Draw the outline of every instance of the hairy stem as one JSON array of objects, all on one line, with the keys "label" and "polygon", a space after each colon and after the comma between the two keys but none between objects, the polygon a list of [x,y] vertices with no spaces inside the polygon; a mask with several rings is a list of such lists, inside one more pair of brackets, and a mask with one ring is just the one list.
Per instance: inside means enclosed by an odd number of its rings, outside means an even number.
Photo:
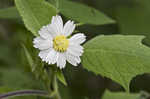
[{"label": "hairy stem", "polygon": [[44,91],[36,90],[19,90],[21,91],[10,92],[3,94],[0,95],[0,99],[11,97],[17,96],[30,95],[44,96],[47,97],[48,95],[48,93]]}]

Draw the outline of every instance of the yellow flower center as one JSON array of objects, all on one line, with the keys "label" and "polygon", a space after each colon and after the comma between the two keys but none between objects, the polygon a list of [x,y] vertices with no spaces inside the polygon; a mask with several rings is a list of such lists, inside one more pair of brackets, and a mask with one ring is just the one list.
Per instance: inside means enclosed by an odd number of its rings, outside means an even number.
[{"label": "yellow flower center", "polygon": [[64,36],[62,35],[58,35],[60,36],[56,36],[53,41],[53,48],[57,51],[61,52],[65,52],[67,49],[69,45],[69,40]]}]

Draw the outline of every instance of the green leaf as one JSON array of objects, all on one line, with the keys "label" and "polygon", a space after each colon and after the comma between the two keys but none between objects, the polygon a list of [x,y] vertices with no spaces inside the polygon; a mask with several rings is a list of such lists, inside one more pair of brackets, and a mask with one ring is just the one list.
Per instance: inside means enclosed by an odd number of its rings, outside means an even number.
[{"label": "green leaf", "polygon": [[67,85],[67,83],[61,70],[57,70],[56,75],[59,81],[62,82],[66,87]]},{"label": "green leaf", "polygon": [[9,7],[11,8],[0,9],[0,19],[16,19],[20,18],[20,16],[16,8],[14,7]]},{"label": "green leaf", "polygon": [[50,87],[46,85],[50,85],[49,84],[51,80],[50,75],[46,72],[48,71],[44,68],[44,64],[41,62],[41,58],[40,60],[39,58],[36,54],[35,56],[35,53],[33,53],[34,52],[36,51],[33,51],[32,54],[30,52],[26,47],[27,46],[22,45],[25,53],[25,55],[27,58],[27,60],[30,66],[32,71],[37,79],[41,81],[41,79],[44,83],[47,89],[48,88]]},{"label": "green leaf", "polygon": [[50,23],[51,21],[52,16],[55,16],[57,11],[56,10],[52,5],[48,3],[44,0],[15,0],[16,6],[19,12],[22,17],[26,27],[27,27],[28,31],[29,30],[36,36],[39,34],[37,33],[41,27]]},{"label": "green leaf", "polygon": [[32,58],[32,57],[29,52],[25,46],[25,45],[22,44],[22,46],[24,50],[25,54],[27,58],[28,62],[32,69],[33,72],[34,68],[33,65],[34,67],[34,62]]},{"label": "green leaf", "polygon": [[[103,94],[105,95],[101,98],[104,99],[141,99],[139,94],[132,94],[120,92],[113,92],[107,91]],[[143,98],[142,97],[142,99],[143,99]],[[145,98],[144,97],[144,99],[145,99]]]},{"label": "green leaf", "polygon": [[83,4],[78,3],[69,1],[67,0],[59,0],[59,7],[60,13],[61,13],[65,16],[73,20],[80,22],[80,23],[89,24],[99,25],[108,24],[114,23],[115,21],[111,19],[101,12],[100,12],[94,8],[87,6]]},{"label": "green leaf", "polygon": [[85,68],[97,74],[102,74],[100,75],[105,76],[119,83],[128,91],[129,91],[129,84],[132,78],[136,76],[137,75],[150,72],[150,60],[149,62],[150,56],[150,48],[147,47],[141,44],[141,40],[145,37],[143,36],[129,36],[117,35],[113,35],[111,36],[99,36],[91,40],[84,45],[85,51],[83,55],[83,58],[82,63],[84,67]]},{"label": "green leaf", "polygon": [[25,46],[25,45],[22,44],[23,50],[24,48],[25,55],[27,59],[27,61],[29,64],[33,73],[35,74],[36,78],[44,80],[50,79],[49,78],[45,70],[44,69],[44,65],[45,64],[41,63],[41,60],[39,60],[38,56],[34,56],[36,57],[38,58],[33,59],[33,55],[34,57],[33,53],[32,52],[32,56],[29,51]]}]

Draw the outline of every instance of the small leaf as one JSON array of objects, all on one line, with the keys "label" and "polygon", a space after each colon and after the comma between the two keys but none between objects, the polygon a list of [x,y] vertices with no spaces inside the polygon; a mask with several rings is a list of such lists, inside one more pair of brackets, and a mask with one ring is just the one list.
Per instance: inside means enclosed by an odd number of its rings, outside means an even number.
[{"label": "small leaf", "polygon": [[57,70],[56,75],[59,81],[62,82],[66,87],[67,85],[67,83],[61,70]]},{"label": "small leaf", "polygon": [[61,13],[65,16],[71,19],[82,23],[89,24],[99,25],[108,24],[115,23],[115,21],[108,17],[104,14],[101,12],[100,12],[94,8],[87,6],[83,4],[78,3],[69,1],[67,0],[59,0],[59,7],[60,13]]},{"label": "small leaf", "polygon": [[48,3],[44,0],[15,0],[16,6],[19,12],[22,17],[26,27],[36,36],[39,34],[37,33],[41,27],[50,23],[51,21],[52,16],[55,16],[57,11],[56,10],[52,5]]},{"label": "small leaf", "polygon": [[25,45],[22,44],[22,46],[24,50],[26,56],[29,64],[31,67],[33,72],[33,67],[34,69],[33,65],[34,67],[34,62],[31,55],[30,54],[25,46]]},{"label": "small leaf", "polygon": [[[101,99],[141,99],[140,96],[140,94],[132,94],[121,92],[114,92],[106,91],[104,94],[103,98]],[[145,98],[144,97],[144,99],[145,99]]]},{"label": "small leaf", "polygon": [[49,78],[49,77],[45,70],[44,69],[44,64],[42,63],[41,62],[38,57],[33,60],[33,56],[30,54],[28,50],[25,46],[25,45],[22,44],[22,46],[24,50],[25,54],[27,58],[27,60],[30,66],[33,73],[35,74],[36,78],[44,80],[48,80]]},{"label": "small leaf", "polygon": [[20,16],[16,8],[14,7],[9,7],[11,8],[0,9],[0,19],[16,19],[20,18]]},{"label": "small leaf", "polygon": [[141,44],[141,40],[145,37],[141,36],[129,36],[117,35],[114,35],[110,36],[99,36],[91,40],[84,45],[85,51],[83,55],[82,63],[84,67],[90,71],[94,72],[94,73],[102,75],[112,79],[113,80],[119,83],[128,91],[129,91],[129,86],[131,79],[137,75],[150,72],[150,60],[149,62],[150,56],[150,48],[145,46]]}]

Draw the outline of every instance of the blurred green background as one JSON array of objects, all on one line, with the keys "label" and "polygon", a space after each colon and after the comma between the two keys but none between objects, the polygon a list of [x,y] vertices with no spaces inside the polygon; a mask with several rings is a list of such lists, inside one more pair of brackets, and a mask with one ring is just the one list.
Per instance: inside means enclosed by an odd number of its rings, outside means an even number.
[{"label": "blurred green background", "polygon": [[[3,9],[14,6],[14,0],[0,0],[0,93],[3,93],[16,90],[25,89],[44,89],[44,83],[38,80],[32,72],[28,63],[23,49],[21,44],[25,44],[34,55],[37,55],[36,50],[32,46],[32,42],[33,36],[30,32],[26,30],[22,21],[19,17],[16,17],[17,13],[13,13],[13,9],[9,12],[1,10]],[[150,0],[72,0],[73,2],[79,2],[97,9],[113,19],[116,20],[116,24],[98,25],[90,25],[86,24],[79,27],[76,29],[86,34],[89,40],[90,39],[95,36],[103,34],[108,35],[114,34],[135,35],[144,35],[147,37],[143,40],[143,44],[150,46],[150,8],[149,3],[150,5]],[[102,96],[105,90],[108,89],[112,91],[124,91],[124,89],[118,84],[114,82],[107,78],[97,75],[82,68],[82,66],[77,67],[73,67],[68,65],[63,72],[67,81],[68,85],[67,87],[60,83],[59,84],[59,88],[63,99],[101,99]],[[150,92],[150,75],[144,74],[145,75],[140,75],[136,77],[131,81],[130,86],[130,91],[134,93],[135,92],[139,92],[142,90]],[[21,98],[22,99],[42,99],[41,97],[33,96],[26,96]],[[16,97],[15,99],[19,99],[20,97]],[[10,15],[13,16],[15,17],[10,17]]]}]

